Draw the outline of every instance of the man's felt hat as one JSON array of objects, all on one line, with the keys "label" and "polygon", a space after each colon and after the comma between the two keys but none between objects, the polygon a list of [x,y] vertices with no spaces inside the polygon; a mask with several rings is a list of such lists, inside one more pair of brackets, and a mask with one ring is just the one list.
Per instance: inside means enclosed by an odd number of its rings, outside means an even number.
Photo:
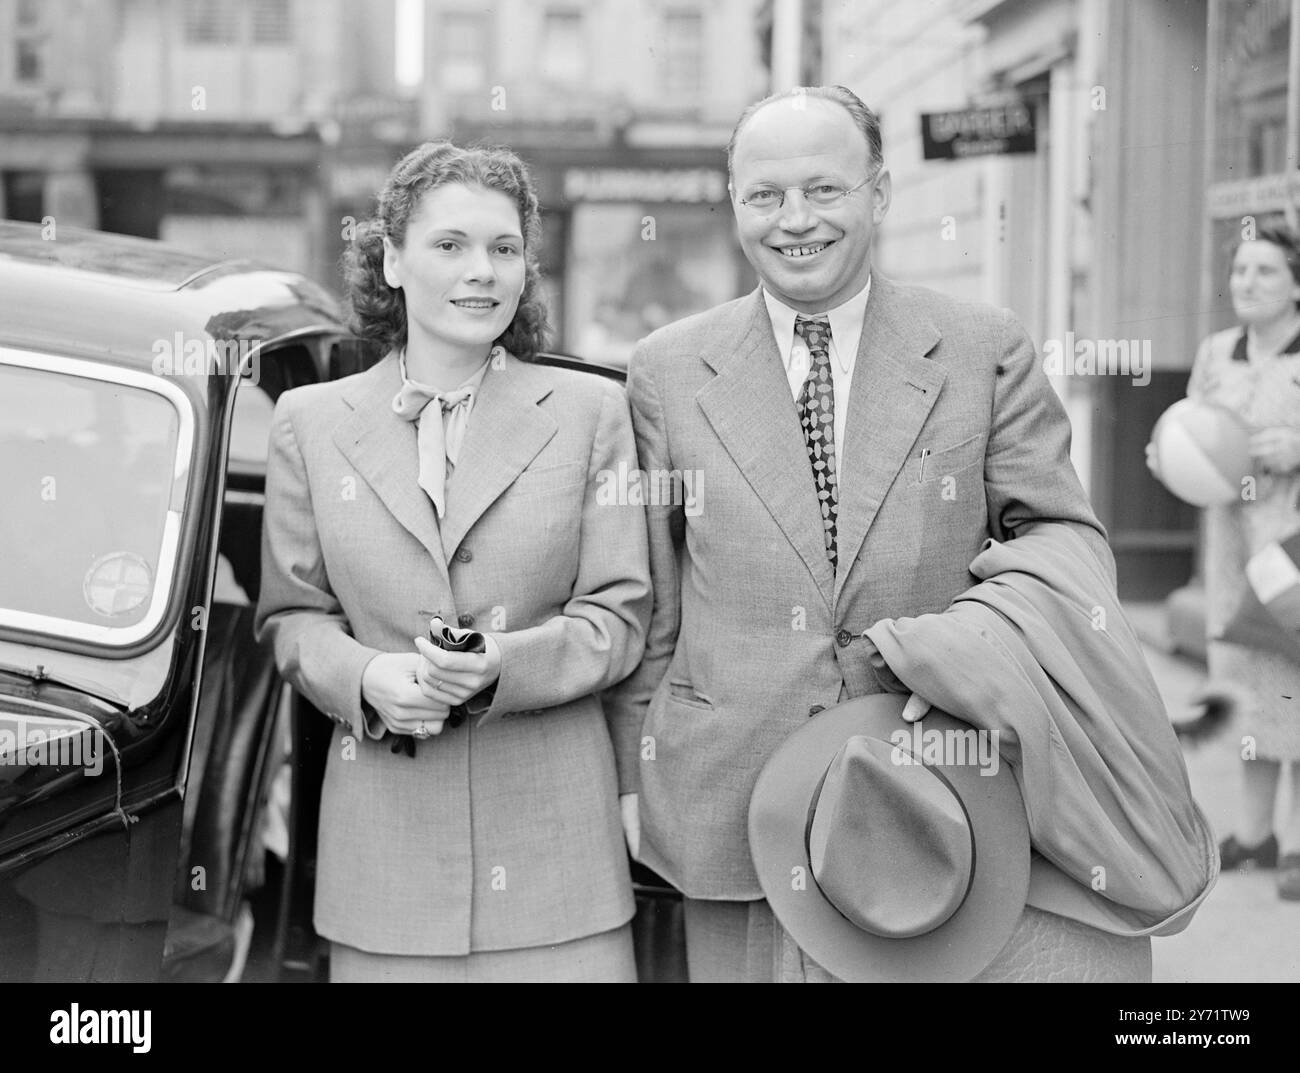
[{"label": "man's felt hat", "polygon": [[901,720],[905,697],[880,694],[854,699],[818,714],[784,740],[760,773],[748,810],[751,850],[760,883],[776,917],[798,945],[832,974],[848,981],[966,981],[981,973],[1008,941],[1024,909],[1029,880],[1030,840],[1023,800],[1010,767],[996,753],[996,741],[977,747],[979,731],[933,709],[915,725]]}]

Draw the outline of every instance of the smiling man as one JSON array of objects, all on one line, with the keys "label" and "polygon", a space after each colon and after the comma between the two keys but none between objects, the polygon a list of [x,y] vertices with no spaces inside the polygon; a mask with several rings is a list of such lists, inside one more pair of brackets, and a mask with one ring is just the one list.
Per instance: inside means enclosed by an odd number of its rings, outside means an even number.
[{"label": "smiling man", "polygon": [[[629,387],[642,470],[707,473],[706,493],[692,516],[662,496],[648,509],[655,605],[645,662],[607,701],[616,735],[625,828],[632,853],[684,891],[691,980],[803,979],[821,971],[785,936],[764,900],[747,842],[747,811],[757,775],[784,737],[828,706],[889,687],[872,669],[862,632],[880,621],[943,611],[974,582],[969,567],[989,536],[1005,542],[1045,520],[1077,530],[1113,578],[1114,560],[1069,460],[1070,426],[1024,331],[1010,314],[890,281],[872,270],[872,248],[892,198],[877,118],[853,93],[841,87],[811,87],[767,98],[742,115],[729,148],[731,195],[741,245],[762,283],[752,294],[659,330],[640,343],[630,365]],[[1096,934],[1098,944],[1120,942],[1138,977],[1149,945]],[[924,697],[910,699],[908,719],[929,709]]]}]

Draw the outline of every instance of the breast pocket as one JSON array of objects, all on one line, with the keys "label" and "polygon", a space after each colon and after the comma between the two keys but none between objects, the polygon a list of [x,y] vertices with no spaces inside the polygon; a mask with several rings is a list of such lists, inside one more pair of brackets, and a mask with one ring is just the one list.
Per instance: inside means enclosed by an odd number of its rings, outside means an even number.
[{"label": "breast pocket", "polygon": [[909,464],[911,477],[909,484],[916,487],[957,474],[983,461],[986,433],[980,432],[956,444],[938,449],[922,446],[919,451],[914,452]]},{"label": "breast pocket", "polygon": [[712,710],[714,706],[711,698],[695,690],[690,683],[679,681],[669,681],[669,689],[668,700],[679,705],[700,710]]},{"label": "breast pocket", "polygon": [[554,494],[583,484],[586,479],[586,464],[582,462],[568,462],[536,469],[525,470],[516,479],[511,487],[511,491],[514,496],[526,496]]}]

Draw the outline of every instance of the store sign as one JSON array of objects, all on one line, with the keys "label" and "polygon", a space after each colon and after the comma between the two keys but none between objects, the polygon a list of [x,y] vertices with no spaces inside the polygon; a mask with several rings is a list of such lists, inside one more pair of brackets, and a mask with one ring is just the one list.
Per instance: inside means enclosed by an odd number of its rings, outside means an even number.
[{"label": "store sign", "polygon": [[922,113],[923,158],[927,160],[956,159],[978,156],[1036,152],[1036,138],[1032,109],[1023,101],[998,106],[939,113]]},{"label": "store sign", "polygon": [[1206,195],[1207,210],[1211,218],[1222,219],[1282,210],[1291,205],[1300,204],[1300,172],[1272,174],[1248,179],[1217,182],[1210,185]]},{"label": "store sign", "polygon": [[653,202],[714,203],[727,201],[727,186],[725,172],[709,168],[672,169],[595,167],[566,169],[563,178],[563,195],[567,202]]}]

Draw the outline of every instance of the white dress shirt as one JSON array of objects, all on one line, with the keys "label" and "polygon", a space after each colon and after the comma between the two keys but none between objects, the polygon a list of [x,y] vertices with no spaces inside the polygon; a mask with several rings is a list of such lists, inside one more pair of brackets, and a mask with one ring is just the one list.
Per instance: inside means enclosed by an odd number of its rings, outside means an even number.
[{"label": "white dress shirt", "polygon": [[[846,424],[851,385],[870,288],[870,277],[864,288],[842,304],[822,314],[829,318],[831,337],[830,353],[834,404],[834,428],[837,480],[842,479],[844,471],[842,446],[845,442]],[[785,367],[793,399],[797,401],[810,368],[806,353],[803,361],[792,361],[792,355],[797,341],[794,330],[795,319],[799,312],[777,299],[765,288],[763,294],[780,356]]]}]

